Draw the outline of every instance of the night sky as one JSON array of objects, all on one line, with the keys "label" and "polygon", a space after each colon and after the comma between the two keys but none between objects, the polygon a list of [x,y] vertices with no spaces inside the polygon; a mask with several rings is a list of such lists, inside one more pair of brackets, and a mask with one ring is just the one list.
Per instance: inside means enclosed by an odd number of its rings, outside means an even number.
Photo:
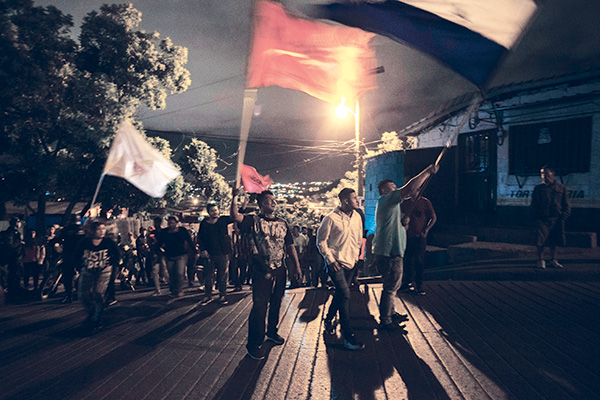
[{"label": "night sky", "polygon": [[[141,0],[132,2],[142,13],[141,29],[158,32],[171,38],[176,45],[187,47],[189,52],[187,68],[191,71],[192,84],[186,93],[170,96],[165,110],[140,110],[138,116],[152,135],[157,131],[169,131],[164,136],[170,140],[173,148],[180,148],[192,137],[198,137],[217,149],[224,161],[235,165],[236,139],[239,133],[247,56],[250,42],[251,1],[227,0]],[[352,146],[347,141],[354,139],[354,126],[351,116],[345,120],[336,119],[333,106],[300,92],[276,87],[258,89],[257,114],[253,119],[246,162],[279,182],[314,180],[335,180],[349,169],[354,155],[341,151]],[[385,73],[377,75],[379,88],[361,97],[361,133],[366,143],[377,141],[383,132],[399,130],[428,114],[451,99],[475,88],[463,78],[441,66],[429,57],[379,35],[372,42],[379,64],[385,68]],[[600,0],[545,0],[540,2],[540,11],[519,44],[507,58],[493,79],[491,86],[551,77],[600,67],[600,36],[597,32],[597,24],[600,19]],[[75,35],[84,15],[107,1],[97,0],[36,0],[37,5],[54,5],[64,12],[74,16]],[[284,0],[284,7],[298,10],[317,1],[305,0]],[[337,141],[336,150],[314,150]],[[226,178],[234,177],[232,167],[222,171]]]}]

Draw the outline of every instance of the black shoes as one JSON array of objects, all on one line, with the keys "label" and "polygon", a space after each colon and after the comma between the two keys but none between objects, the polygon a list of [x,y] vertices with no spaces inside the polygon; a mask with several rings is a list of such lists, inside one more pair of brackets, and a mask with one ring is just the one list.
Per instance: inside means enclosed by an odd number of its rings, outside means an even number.
[{"label": "black shoes", "polygon": [[282,345],[285,343],[285,339],[278,334],[277,333],[273,333],[271,334],[267,334],[267,339],[265,339],[272,342],[276,345]]},{"label": "black shoes", "polygon": [[260,348],[261,347],[247,347],[247,353],[248,357],[254,360],[262,360],[264,359],[264,355]]},{"label": "black shoes", "polygon": [[404,334],[408,333],[405,328],[405,326],[392,322],[393,323],[383,324],[383,323],[379,325],[379,329],[387,331],[399,331]]},{"label": "black shoes", "polygon": [[399,324],[408,320],[409,319],[407,314],[403,314],[396,312],[394,312],[391,317],[393,322],[394,321],[397,322]]}]

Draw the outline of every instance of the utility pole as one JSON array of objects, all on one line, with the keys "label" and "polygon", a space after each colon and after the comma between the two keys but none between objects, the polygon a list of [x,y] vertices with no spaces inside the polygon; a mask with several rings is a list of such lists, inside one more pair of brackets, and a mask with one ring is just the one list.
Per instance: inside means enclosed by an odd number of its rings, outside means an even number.
[{"label": "utility pole", "polygon": [[357,173],[358,186],[357,195],[360,197],[364,197],[364,172],[363,159],[361,150],[360,127],[360,123],[359,102],[357,97],[355,107],[355,111],[354,115],[355,123],[355,153]]}]

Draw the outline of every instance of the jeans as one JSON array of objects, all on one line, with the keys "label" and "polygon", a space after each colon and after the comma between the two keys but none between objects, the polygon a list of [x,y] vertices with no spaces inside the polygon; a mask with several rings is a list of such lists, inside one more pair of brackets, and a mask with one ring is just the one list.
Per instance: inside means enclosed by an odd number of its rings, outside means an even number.
[{"label": "jeans", "polygon": [[187,260],[188,256],[186,254],[173,257],[166,257],[167,269],[169,273],[169,285],[171,293],[175,295],[181,294],[183,291],[183,284],[185,280],[185,273],[187,264]]},{"label": "jeans", "polygon": [[153,262],[152,269],[152,276],[155,288],[156,291],[160,291],[161,286],[160,285],[160,277],[162,276],[164,279],[169,280],[169,274],[167,270],[166,264],[163,257],[159,255],[151,258],[156,262]]},{"label": "jeans", "polygon": [[109,267],[99,271],[91,271],[86,268],[82,270],[79,281],[79,288],[78,290],[80,298],[88,314],[88,319],[95,321],[98,321],[101,317],[104,310],[105,300],[105,296],[112,273],[112,268]]},{"label": "jeans", "polygon": [[410,283],[414,282],[417,290],[421,289],[422,285],[426,250],[426,237],[411,237],[407,239],[407,243],[404,260],[404,270],[401,287],[407,288]]},{"label": "jeans", "polygon": [[282,266],[274,270],[266,271],[263,266],[254,264],[253,267],[252,293],[253,299],[253,305],[249,317],[248,326],[249,328],[247,348],[257,348],[263,343],[265,335],[265,320],[267,317],[267,307],[268,311],[267,334],[272,335],[277,334],[277,326],[279,322],[279,314],[287,280],[286,271],[286,267]]},{"label": "jeans", "polygon": [[382,275],[383,283],[383,289],[380,304],[380,319],[382,324],[390,324],[392,321],[391,317],[394,312],[394,298],[401,284],[403,272],[403,258],[399,256],[393,257],[378,256],[379,269]]},{"label": "jeans", "polygon": [[217,270],[217,284],[220,295],[225,297],[226,293],[229,261],[229,255],[214,255],[209,258],[204,269],[205,296],[211,296],[212,294],[214,278],[214,271]]},{"label": "jeans", "polygon": [[332,302],[327,314],[326,319],[331,320],[335,317],[336,313],[339,312],[339,317],[342,333],[345,338],[349,338],[353,336],[354,332],[351,326],[350,321],[349,302],[350,304],[350,292],[349,285],[353,275],[354,275],[354,269],[347,269],[340,266],[340,271],[335,271],[328,266],[327,271],[335,286],[335,290]]}]

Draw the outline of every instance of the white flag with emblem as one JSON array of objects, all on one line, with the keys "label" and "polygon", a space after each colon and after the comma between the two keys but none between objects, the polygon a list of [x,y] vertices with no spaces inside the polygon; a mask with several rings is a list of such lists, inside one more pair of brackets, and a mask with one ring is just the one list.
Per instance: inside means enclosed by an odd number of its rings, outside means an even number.
[{"label": "white flag with emblem", "polygon": [[124,178],[149,196],[157,198],[163,197],[170,182],[180,174],[179,169],[156,149],[146,141],[144,137],[135,129],[129,121],[123,121],[120,125],[111,147],[103,173]]}]

